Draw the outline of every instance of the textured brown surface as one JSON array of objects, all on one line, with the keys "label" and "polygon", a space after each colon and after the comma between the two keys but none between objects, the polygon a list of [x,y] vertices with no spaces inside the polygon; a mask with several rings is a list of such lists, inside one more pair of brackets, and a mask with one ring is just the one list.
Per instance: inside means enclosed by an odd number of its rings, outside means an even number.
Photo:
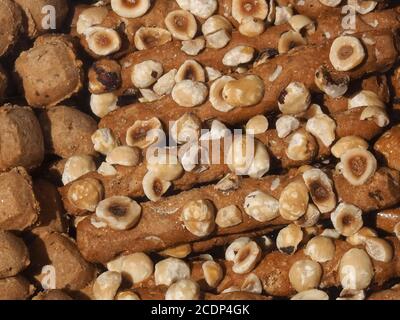
[{"label": "textured brown surface", "polygon": [[20,8],[11,0],[0,0],[0,25],[8,27],[3,27],[0,36],[0,57],[7,53],[12,46],[17,42],[20,33],[22,29],[22,16]]},{"label": "textured brown surface", "polygon": [[400,300],[400,286],[398,285],[390,289],[384,290],[377,292],[371,294],[367,299],[368,300]]},{"label": "textured brown surface", "polygon": [[389,209],[381,211],[378,212],[376,216],[376,226],[377,228],[392,234],[394,233],[394,228],[396,224],[400,222],[400,208],[395,208],[393,209]]},{"label": "textured brown surface", "polygon": [[0,279],[0,300],[24,300],[28,299],[33,292],[33,287],[24,277],[20,276],[12,277]]},{"label": "textured brown surface", "polygon": [[383,134],[377,141],[374,146],[374,150],[380,155],[390,168],[397,170],[400,170],[400,152],[399,148],[400,142],[400,126],[395,126],[390,129]]},{"label": "textured brown surface", "polygon": [[25,269],[30,263],[28,250],[22,239],[19,238],[10,232],[4,231],[0,231],[0,278],[11,277],[17,275],[21,271]]}]

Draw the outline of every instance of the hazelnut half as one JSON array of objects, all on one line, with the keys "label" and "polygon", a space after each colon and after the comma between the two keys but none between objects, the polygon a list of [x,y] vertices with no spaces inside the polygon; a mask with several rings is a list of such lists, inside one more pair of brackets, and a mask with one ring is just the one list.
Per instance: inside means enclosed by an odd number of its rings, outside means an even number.
[{"label": "hazelnut half", "polygon": [[374,269],[371,261],[367,253],[363,249],[353,248],[349,250],[342,256],[339,267],[339,276],[341,284],[344,289],[358,290],[362,290],[367,288],[370,284],[374,276]]},{"label": "hazelnut half", "polygon": [[134,38],[134,43],[137,50],[145,50],[160,46],[169,42],[172,41],[172,37],[169,31],[162,28],[154,27],[140,27],[136,32]]},{"label": "hazelnut half", "polygon": [[176,10],[168,13],[164,21],[167,28],[174,38],[181,40],[188,40],[193,39],[197,32],[197,24],[196,20],[193,15],[189,12],[184,10]]},{"label": "hazelnut half", "polygon": [[278,104],[280,111],[284,114],[297,114],[306,111],[310,105],[311,101],[311,95],[309,91],[303,83],[297,82],[291,82],[281,93],[278,99]]},{"label": "hazelnut half", "polygon": [[347,151],[341,155],[342,172],[347,181],[353,185],[358,186],[363,185],[368,179],[374,175],[377,168],[377,161],[372,153],[367,150],[360,148],[355,148]]},{"label": "hazelnut half", "polygon": [[182,218],[184,222],[186,228],[193,234],[199,237],[203,237],[209,235],[214,230],[215,226],[215,208],[213,204],[210,200],[194,200],[196,201],[191,201],[186,204],[185,205],[182,210]]},{"label": "hazelnut half", "polygon": [[286,227],[280,230],[277,237],[276,241],[276,245],[279,251],[286,254],[291,255],[295,253],[297,249],[298,246],[303,239],[303,232],[300,227],[294,224],[291,224]]},{"label": "hazelnut half", "polygon": [[350,236],[354,234],[361,229],[363,225],[362,212],[359,208],[351,204],[344,203],[340,203],[336,209],[331,215],[331,220],[336,231],[345,236]]},{"label": "hazelnut half", "polygon": [[135,18],[143,16],[149,9],[151,5],[151,0],[133,0],[135,1],[127,0],[111,0],[111,7],[114,12],[118,15],[125,18]]},{"label": "hazelnut half", "polygon": [[342,76],[344,75],[337,76],[332,73],[324,66],[320,66],[315,73],[315,83],[320,90],[329,96],[333,98],[338,98],[343,96],[347,91],[349,86],[350,80],[349,76]]},{"label": "hazelnut half", "polygon": [[338,71],[348,71],[353,69],[362,63],[365,57],[365,50],[359,39],[353,36],[347,36],[341,36],[335,39],[332,44],[329,57],[332,64],[334,68]]}]

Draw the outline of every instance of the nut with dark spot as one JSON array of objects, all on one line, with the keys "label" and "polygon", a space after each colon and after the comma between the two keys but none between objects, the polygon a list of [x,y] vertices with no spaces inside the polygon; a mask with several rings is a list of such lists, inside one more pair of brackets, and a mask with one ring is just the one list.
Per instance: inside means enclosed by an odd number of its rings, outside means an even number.
[{"label": "nut with dark spot", "polygon": [[121,77],[121,67],[117,61],[106,59],[102,59],[94,63],[90,69],[88,74],[89,80],[89,91],[94,94],[100,94],[114,91],[120,88],[122,82]]}]

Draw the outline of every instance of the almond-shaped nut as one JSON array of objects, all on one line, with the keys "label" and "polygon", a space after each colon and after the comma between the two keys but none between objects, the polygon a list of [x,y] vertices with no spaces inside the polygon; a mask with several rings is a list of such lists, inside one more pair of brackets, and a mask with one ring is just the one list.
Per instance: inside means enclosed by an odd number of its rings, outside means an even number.
[{"label": "almond-shaped nut", "polygon": [[235,256],[233,261],[232,272],[239,274],[243,274],[251,272],[255,267],[261,258],[261,250],[255,241],[250,241],[241,248],[239,250]]},{"label": "almond-shaped nut", "polygon": [[326,6],[333,7],[337,7],[342,1],[343,0],[319,0],[320,3]]},{"label": "almond-shaped nut", "polygon": [[135,18],[140,17],[147,13],[147,12],[150,8],[151,4],[151,0],[137,0],[133,1],[127,0],[111,0],[111,7],[114,12],[121,17],[126,18]]},{"label": "almond-shaped nut", "polygon": [[340,36],[333,41],[330,51],[330,56],[329,54],[330,61],[335,69],[338,71],[348,71],[353,69],[362,63],[366,55],[365,50],[361,42],[357,37],[351,36],[346,35],[344,36]]},{"label": "almond-shaped nut", "polygon": [[253,134],[255,135],[265,133],[268,129],[269,125],[268,118],[263,115],[258,115],[253,117],[247,122],[246,127],[246,133],[249,134]]},{"label": "almond-shaped nut", "polygon": [[338,98],[343,96],[348,90],[350,81],[350,77],[346,75],[345,76],[341,75],[335,75],[328,70],[325,66],[320,66],[315,73],[315,83],[320,90],[329,96],[333,98]]},{"label": "almond-shaped nut", "polygon": [[234,107],[234,106],[229,105],[224,99],[222,94],[225,86],[228,82],[235,80],[233,77],[227,76],[222,76],[213,82],[210,87],[210,91],[209,98],[210,102],[214,109],[215,109],[221,112],[228,112],[235,108]]},{"label": "almond-shaped nut", "polygon": [[303,291],[298,293],[291,298],[290,300],[305,300],[309,301],[318,300],[329,300],[329,297],[327,293],[321,290],[315,289],[311,289],[309,290]]},{"label": "almond-shaped nut", "polygon": [[280,54],[286,53],[288,52],[292,49],[296,47],[305,45],[307,44],[307,40],[299,33],[295,31],[291,30],[289,30],[281,35],[278,44],[278,50]]},{"label": "almond-shaped nut", "polygon": [[367,288],[370,284],[374,276],[374,269],[371,260],[366,252],[363,249],[353,248],[349,250],[342,256],[339,267],[339,277],[341,285],[345,289],[358,290],[362,290]]},{"label": "almond-shaped nut", "polygon": [[121,274],[117,272],[110,271],[106,271],[97,277],[93,285],[92,290],[93,295],[95,300],[113,300],[121,284],[122,280]]},{"label": "almond-shaped nut", "polygon": [[304,252],[314,261],[322,263],[329,261],[333,259],[335,255],[335,245],[331,238],[321,236],[317,236],[308,241]]},{"label": "almond-shaped nut", "polygon": [[143,120],[138,120],[130,127],[128,129],[126,133],[126,142],[128,146],[135,147],[142,149],[144,149],[150,146],[155,143],[159,140],[160,136],[163,132],[162,125],[158,118],[153,117],[152,119],[141,121]]},{"label": "almond-shaped nut", "polygon": [[364,149],[368,149],[369,145],[365,140],[357,136],[345,136],[338,140],[331,148],[331,152],[336,158],[340,158],[345,152],[351,149],[359,148]]},{"label": "almond-shaped nut", "polygon": [[267,0],[232,0],[232,17],[240,24],[246,17],[250,17],[257,18],[262,20],[266,19],[269,10]]},{"label": "almond-shaped nut", "polygon": [[156,285],[162,285],[169,286],[175,282],[184,279],[189,279],[191,274],[190,268],[187,263],[179,259],[175,258],[167,258],[157,263],[155,266],[154,276]]},{"label": "almond-shaped nut", "polygon": [[291,286],[298,292],[306,291],[312,289],[319,287],[322,275],[322,268],[319,263],[311,260],[297,260],[291,267],[289,271],[289,278]]},{"label": "almond-shaped nut", "polygon": [[254,59],[255,55],[255,50],[253,47],[242,45],[240,45],[233,48],[226,52],[223,58],[222,63],[226,66],[232,67],[236,67],[243,64],[249,63]]},{"label": "almond-shaped nut", "polygon": [[354,246],[363,245],[364,245],[366,240],[369,238],[374,237],[378,237],[378,235],[376,231],[375,230],[368,227],[362,227],[360,230],[348,237],[346,239],[347,242]]},{"label": "almond-shaped nut", "polygon": [[205,71],[203,68],[197,61],[193,60],[186,60],[180,67],[177,72],[175,78],[175,82],[177,83],[184,80],[190,80],[200,82],[205,82],[206,78],[205,75]]},{"label": "almond-shaped nut", "polygon": [[286,138],[287,146],[286,154],[288,158],[294,161],[309,161],[313,159],[317,151],[318,145],[314,137],[304,129],[300,129],[295,132]]},{"label": "almond-shaped nut", "polygon": [[109,128],[101,128],[97,130],[96,130],[91,137],[92,142],[96,151],[101,153],[104,155],[106,155],[119,145],[117,140],[112,132]]},{"label": "almond-shaped nut", "polygon": [[300,227],[295,224],[291,224],[286,227],[280,230],[277,237],[276,241],[276,245],[279,251],[286,254],[290,255],[294,254],[297,250],[298,245],[300,244],[303,239],[303,232]]},{"label": "almond-shaped nut", "polygon": [[172,301],[181,300],[199,300],[200,296],[200,287],[198,283],[192,280],[187,279],[183,279],[176,282],[171,285],[168,289],[165,294],[165,300],[174,300]]},{"label": "almond-shaped nut", "polygon": [[364,109],[360,116],[360,120],[373,120],[377,126],[381,127],[381,128],[385,127],[389,125],[390,121],[389,117],[385,109],[375,106],[369,106],[365,108]]},{"label": "almond-shaped nut", "polygon": [[278,105],[280,110],[283,114],[287,114],[291,115],[300,113],[306,111],[310,105],[311,101],[311,96],[310,91],[306,88],[304,84],[299,82],[291,82],[281,93],[278,99]]},{"label": "almond-shaped nut", "polygon": [[227,228],[241,224],[243,220],[242,217],[242,213],[240,209],[236,206],[235,205],[232,205],[225,207],[218,210],[215,221],[217,225],[221,228]]},{"label": "almond-shaped nut", "polygon": [[330,117],[325,114],[321,114],[313,117],[308,120],[306,126],[306,130],[312,134],[322,142],[324,146],[328,147],[335,141],[336,137],[336,124],[334,120]]},{"label": "almond-shaped nut", "polygon": [[147,158],[147,169],[152,172],[156,174],[159,178],[168,181],[173,181],[179,178],[183,173],[183,167],[179,161],[178,156],[174,150],[166,148],[162,148],[164,149],[159,149],[157,154],[152,155]]},{"label": "almond-shaped nut", "polygon": [[342,172],[347,181],[353,185],[358,186],[362,185],[370,178],[375,174],[377,167],[377,161],[373,154],[369,151],[361,148],[355,148],[347,151],[341,155]]},{"label": "almond-shaped nut", "polygon": [[218,263],[214,261],[207,261],[202,264],[202,269],[204,276],[206,282],[208,286],[212,288],[216,288],[220,283],[224,277],[224,273],[222,268],[219,263]]},{"label": "almond-shaped nut", "polygon": [[182,41],[182,45],[181,50],[188,55],[192,56],[196,56],[197,55],[205,48],[206,44],[205,40],[203,37],[199,37],[194,39]]},{"label": "almond-shaped nut", "polygon": [[241,287],[241,291],[248,292],[256,294],[261,294],[263,289],[261,281],[257,275],[253,273],[250,273],[245,279]]},{"label": "almond-shaped nut", "polygon": [[182,210],[182,219],[187,230],[191,233],[199,237],[203,237],[207,236],[212,233],[215,227],[215,208],[213,204],[210,200],[194,200],[196,201],[191,201],[186,204],[185,205]]},{"label": "almond-shaped nut", "polygon": [[122,43],[121,38],[117,31],[110,28],[100,27],[89,27],[85,32],[85,36],[89,49],[94,53],[99,56],[106,56],[116,52],[120,50]]},{"label": "almond-shaped nut", "polygon": [[242,35],[249,37],[255,37],[261,35],[265,30],[265,23],[263,20],[253,17],[245,17],[240,24],[238,30]]},{"label": "almond-shaped nut", "polygon": [[340,203],[337,207],[335,211],[331,215],[331,220],[336,231],[343,235],[347,237],[354,234],[362,228],[363,224],[362,211],[357,207],[351,204],[345,203]]},{"label": "almond-shaped nut", "polygon": [[76,180],[87,173],[91,172],[96,170],[96,166],[94,161],[91,156],[83,155],[76,155],[78,156],[73,156],[67,159],[66,163],[65,163],[63,172],[62,177],[62,181],[64,185]]},{"label": "almond-shaped nut", "polygon": [[306,213],[300,218],[294,222],[297,226],[298,225],[303,228],[309,228],[315,226],[318,222],[320,218],[321,214],[321,213],[318,209],[314,204],[309,204]]},{"label": "almond-shaped nut", "polygon": [[275,11],[275,16],[274,25],[282,25],[288,22],[289,20],[293,15],[293,8],[290,6],[276,6]]},{"label": "almond-shaped nut", "polygon": [[377,261],[388,263],[389,262],[393,259],[393,249],[391,245],[386,240],[376,237],[371,237],[366,239],[365,244],[365,248],[369,256],[373,259]]},{"label": "almond-shaped nut", "polygon": [[288,115],[284,115],[280,117],[277,120],[275,125],[277,132],[279,138],[284,138],[291,134],[291,133],[295,131],[300,127],[300,123],[298,119],[293,116]]},{"label": "almond-shaped nut", "polygon": [[306,185],[302,180],[298,179],[290,183],[282,190],[279,201],[279,212],[282,217],[287,220],[292,221],[298,220],[300,218],[306,213],[308,206],[309,198],[308,189]]},{"label": "almond-shaped nut", "polygon": [[251,217],[260,222],[265,222],[270,221],[274,219],[279,216],[279,202],[274,198],[270,195],[258,190],[247,195],[245,199],[244,205],[244,209],[246,213]]},{"label": "almond-shaped nut", "polygon": [[169,42],[172,41],[172,37],[169,31],[162,28],[154,27],[140,27],[136,32],[134,38],[134,43],[137,50],[145,50],[160,46]]},{"label": "almond-shaped nut", "polygon": [[381,99],[375,92],[368,90],[361,90],[361,91],[351,97],[348,101],[348,109],[351,109],[361,107],[369,107],[367,106],[385,108],[385,104]]},{"label": "almond-shaped nut", "polygon": [[151,172],[147,172],[144,177],[142,182],[144,193],[149,200],[154,202],[160,200],[162,197],[167,191],[171,186],[171,182],[160,179],[155,174]]},{"label": "almond-shaped nut", "polygon": [[208,88],[204,83],[190,80],[183,80],[175,85],[171,93],[173,100],[180,106],[189,108],[197,106],[205,102],[207,98],[208,94]]},{"label": "almond-shaped nut", "polygon": [[263,80],[259,77],[254,75],[250,75],[238,80],[234,80],[227,83],[224,88],[222,94],[224,100],[230,105],[234,107],[246,107],[258,104],[263,98],[265,93],[265,88]]},{"label": "almond-shaped nut", "polygon": [[171,137],[179,144],[183,144],[188,142],[198,140],[200,136],[202,124],[200,119],[196,115],[192,113],[186,113],[174,122],[171,128],[170,133]]},{"label": "almond-shaped nut", "polygon": [[101,221],[107,224],[108,227],[115,230],[127,230],[133,228],[139,221],[141,214],[141,206],[135,201],[127,197],[123,196],[114,196],[103,200],[99,203],[96,209],[96,217]]},{"label": "almond-shaped nut", "polygon": [[106,162],[112,165],[131,166],[136,166],[140,163],[141,159],[141,156],[140,149],[134,147],[124,146],[120,146],[115,148],[108,154],[106,158]]},{"label": "almond-shaped nut", "polygon": [[100,118],[104,117],[111,112],[117,109],[118,109],[118,98],[114,93],[110,92],[111,93],[96,94],[92,94],[90,98],[90,106],[93,113]]},{"label": "almond-shaped nut", "polygon": [[107,8],[103,7],[89,7],[81,12],[78,17],[78,19],[76,23],[76,29],[78,34],[84,34],[88,28],[92,27],[93,26],[101,24],[105,18],[107,16],[108,12]]},{"label": "almond-shaped nut", "polygon": [[316,28],[315,23],[308,17],[304,15],[293,15],[288,21],[289,25],[291,26],[293,30],[301,34],[304,30],[307,34],[311,34],[315,32]]},{"label": "almond-shaped nut", "polygon": [[196,20],[193,15],[189,12],[184,10],[176,10],[168,13],[164,21],[167,28],[174,38],[181,40],[188,40],[193,39],[197,32],[197,24]]},{"label": "almond-shaped nut", "polygon": [[92,178],[84,178],[73,182],[68,189],[68,200],[77,208],[81,210],[85,210],[90,212],[94,212],[99,202],[103,200],[104,194],[104,190],[103,186],[99,180]]},{"label": "almond-shaped nut", "polygon": [[153,60],[147,60],[133,66],[131,76],[131,80],[134,86],[138,88],[148,88],[153,84],[162,76],[163,72],[163,67],[161,63]]}]

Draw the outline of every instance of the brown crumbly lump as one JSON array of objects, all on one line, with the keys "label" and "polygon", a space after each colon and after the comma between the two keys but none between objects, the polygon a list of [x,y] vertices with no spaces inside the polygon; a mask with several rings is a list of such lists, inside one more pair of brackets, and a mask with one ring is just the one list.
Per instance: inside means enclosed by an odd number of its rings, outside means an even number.
[{"label": "brown crumbly lump", "polygon": [[0,300],[27,300],[32,294],[34,290],[33,286],[31,285],[29,281],[22,276],[18,275],[18,276],[6,278],[4,279],[0,279]]},{"label": "brown crumbly lump", "polygon": [[16,236],[12,233],[7,231],[0,231],[0,278],[4,278],[11,277],[16,275],[27,267],[30,263],[28,250],[25,244],[22,239]]}]

